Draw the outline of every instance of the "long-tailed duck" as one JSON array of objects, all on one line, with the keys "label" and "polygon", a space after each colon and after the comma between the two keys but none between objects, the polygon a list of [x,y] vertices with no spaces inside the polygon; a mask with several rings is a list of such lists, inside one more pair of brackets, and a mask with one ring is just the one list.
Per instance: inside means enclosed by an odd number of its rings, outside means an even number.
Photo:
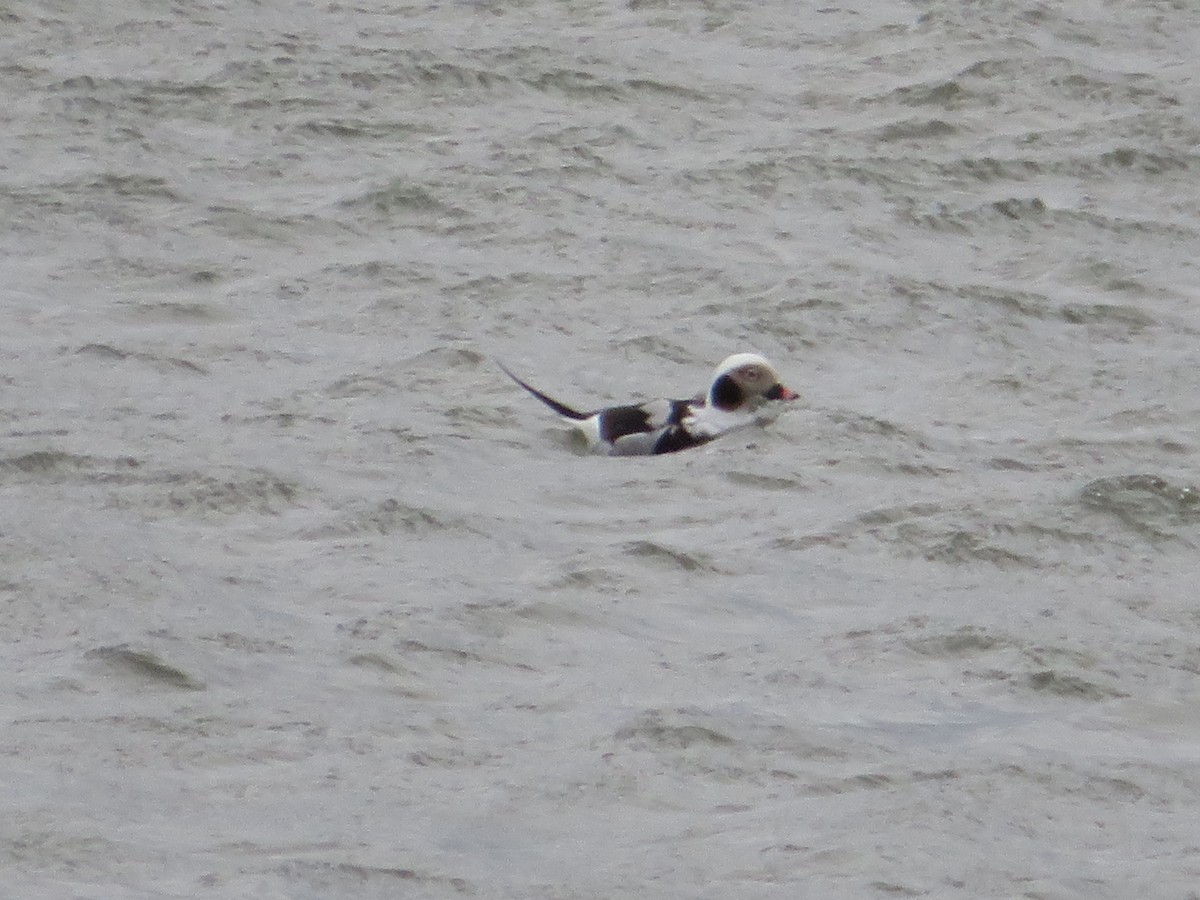
[{"label": "long-tailed duck", "polygon": [[688,400],[653,400],[638,404],[615,406],[587,412],[578,411],[550,397],[519,378],[500,362],[501,369],[519,385],[559,415],[572,422],[587,438],[593,450],[614,455],[644,455],[670,453],[704,444],[729,431],[774,418],[762,408],[770,401],[790,401],[799,395],[784,386],[772,365],[762,356],[751,353],[740,353],[728,357],[717,367],[707,393]]}]

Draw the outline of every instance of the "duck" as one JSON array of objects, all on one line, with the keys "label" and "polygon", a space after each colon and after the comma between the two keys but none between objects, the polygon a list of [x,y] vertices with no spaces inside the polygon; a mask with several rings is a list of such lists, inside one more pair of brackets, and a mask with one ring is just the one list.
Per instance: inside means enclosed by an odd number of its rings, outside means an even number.
[{"label": "duck", "polygon": [[519,377],[497,360],[502,371],[518,385],[580,431],[586,438],[591,451],[607,455],[655,455],[673,453],[703,445],[734,430],[772,421],[781,409],[778,404],[799,399],[799,394],[784,385],[773,365],[759,353],[741,352],[727,357],[716,367],[708,390],[689,400],[658,399],[585,411],[578,410],[550,396]]}]

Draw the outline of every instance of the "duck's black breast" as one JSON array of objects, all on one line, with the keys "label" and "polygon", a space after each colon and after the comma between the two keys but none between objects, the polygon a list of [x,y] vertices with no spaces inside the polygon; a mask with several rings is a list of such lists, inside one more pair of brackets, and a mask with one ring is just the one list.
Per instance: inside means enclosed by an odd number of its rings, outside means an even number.
[{"label": "duck's black breast", "polygon": [[652,454],[662,454],[676,452],[703,444],[711,440],[711,436],[695,434],[682,425],[673,425],[665,428],[652,449]]},{"label": "duck's black breast", "polygon": [[609,443],[619,454],[658,454],[678,451],[705,442],[708,438],[700,438],[690,432],[683,423],[692,410],[693,401],[677,400],[656,400],[641,404],[606,408],[599,415],[599,431],[601,440]]}]

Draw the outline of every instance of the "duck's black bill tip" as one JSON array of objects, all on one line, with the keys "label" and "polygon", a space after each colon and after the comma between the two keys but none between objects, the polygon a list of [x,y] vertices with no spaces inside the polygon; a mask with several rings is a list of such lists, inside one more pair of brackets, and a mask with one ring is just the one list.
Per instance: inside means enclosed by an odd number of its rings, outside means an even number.
[{"label": "duck's black bill tip", "polygon": [[798,399],[799,395],[780,383],[776,383],[763,395],[769,400],[783,400],[788,401]]}]

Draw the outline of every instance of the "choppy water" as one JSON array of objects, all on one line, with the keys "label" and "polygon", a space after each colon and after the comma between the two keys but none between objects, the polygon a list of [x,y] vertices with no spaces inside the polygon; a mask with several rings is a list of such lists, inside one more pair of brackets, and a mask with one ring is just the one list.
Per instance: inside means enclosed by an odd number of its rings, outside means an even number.
[{"label": "choppy water", "polygon": [[[1073,897],[1200,897],[1199,307],[1200,7],[1184,2],[866,2],[841,6],[712,2],[375,4],[10,3],[0,8],[0,426],[0,595],[5,639],[0,866],[12,897]],[[649,394],[691,395],[723,355],[751,347],[767,354],[806,400],[770,428],[669,458],[580,457],[558,424],[494,368],[496,354],[566,401],[588,405]]]}]

